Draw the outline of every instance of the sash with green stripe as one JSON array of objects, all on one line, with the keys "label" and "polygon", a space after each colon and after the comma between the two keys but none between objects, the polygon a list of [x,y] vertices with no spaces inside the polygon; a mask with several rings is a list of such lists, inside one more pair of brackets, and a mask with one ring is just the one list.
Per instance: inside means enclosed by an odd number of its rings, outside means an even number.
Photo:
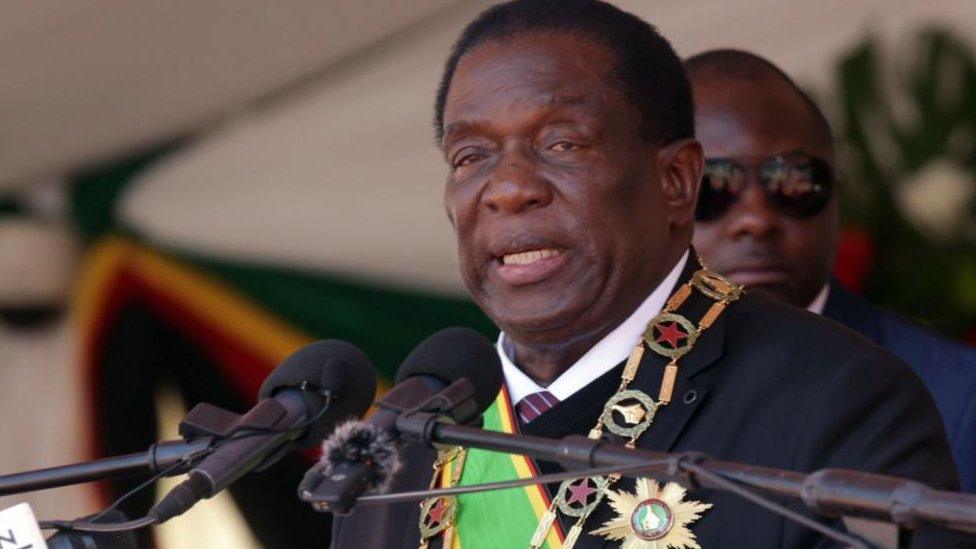
[{"label": "sash with green stripe", "polygon": [[[551,500],[543,486],[531,485],[521,488],[498,490],[460,495],[454,535],[449,538],[453,549],[486,549],[527,547],[541,518],[548,508]],[[535,464],[527,457],[470,448],[465,461],[460,484],[469,485],[538,476]],[[484,429],[506,433],[518,433],[517,425],[507,390],[503,387],[495,401],[484,414]],[[550,549],[561,548],[564,535],[558,523],[550,531],[543,547]],[[451,463],[443,472],[442,480],[451,478]]]}]

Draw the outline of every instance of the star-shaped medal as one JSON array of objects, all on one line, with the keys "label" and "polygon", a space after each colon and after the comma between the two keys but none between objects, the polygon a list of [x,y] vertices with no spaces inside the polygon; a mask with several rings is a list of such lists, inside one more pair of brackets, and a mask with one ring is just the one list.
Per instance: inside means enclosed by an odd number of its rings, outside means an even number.
[{"label": "star-shaped medal", "polygon": [[694,324],[682,315],[674,313],[662,312],[651,321],[643,335],[644,340],[652,350],[661,355],[671,358],[678,358],[691,350],[698,338],[698,330]]},{"label": "star-shaped medal", "polygon": [[590,487],[588,479],[583,478],[579,484],[571,484],[568,486],[568,490],[571,494],[567,501],[568,504],[578,503],[585,506],[590,495],[596,492],[596,488]]},{"label": "star-shaped medal", "polygon": [[450,506],[446,504],[444,498],[439,498],[435,504],[430,510],[428,514],[429,523],[431,526],[435,526],[443,522],[444,518],[448,511]]},{"label": "star-shaped medal", "polygon": [[625,549],[658,549],[663,548],[686,549],[701,549],[689,525],[699,519],[702,514],[713,505],[690,500],[685,502],[686,490],[677,483],[669,482],[661,488],[656,481],[640,477],[636,482],[636,494],[619,491],[608,491],[607,496],[611,505],[618,515],[593,532],[610,540],[623,540],[621,547]]},{"label": "star-shaped medal", "polygon": [[431,498],[423,501],[421,505],[421,513],[419,521],[419,527],[422,539],[428,539],[439,534],[451,526],[454,522],[457,510],[457,500],[453,497],[442,497],[437,499]]},{"label": "star-shaped medal", "polygon": [[559,510],[567,516],[580,517],[587,515],[601,502],[608,488],[608,483],[605,477],[587,477],[579,479],[564,480],[558,490],[554,502]]},{"label": "star-shaped medal", "polygon": [[659,334],[656,340],[658,343],[666,342],[673,348],[678,348],[682,339],[687,339],[688,335],[681,330],[677,322],[672,322],[669,324],[662,323],[657,326]]}]

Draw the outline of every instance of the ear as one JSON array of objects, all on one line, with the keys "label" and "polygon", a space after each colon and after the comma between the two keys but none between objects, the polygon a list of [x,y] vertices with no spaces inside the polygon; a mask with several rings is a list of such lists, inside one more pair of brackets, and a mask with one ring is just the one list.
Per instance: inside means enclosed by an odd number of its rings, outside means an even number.
[{"label": "ear", "polygon": [[676,140],[658,149],[658,164],[663,194],[668,211],[670,224],[674,227],[685,227],[694,223],[694,215],[704,163],[703,149],[698,141],[692,138]]}]

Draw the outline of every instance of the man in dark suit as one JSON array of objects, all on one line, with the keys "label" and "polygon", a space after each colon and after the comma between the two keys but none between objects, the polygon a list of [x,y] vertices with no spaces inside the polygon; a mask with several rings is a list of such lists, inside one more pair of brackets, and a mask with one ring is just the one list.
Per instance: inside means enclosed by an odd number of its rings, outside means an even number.
[{"label": "man in dark suit", "polygon": [[[737,50],[712,50],[687,59],[685,65],[691,79],[696,107],[696,134],[705,151],[706,163],[694,242],[708,266],[750,288],[761,289],[793,305],[804,308],[841,323],[890,350],[911,366],[932,394],[941,413],[965,491],[976,491],[976,351],[915,325],[850,293],[830,276],[835,261],[838,226],[839,194],[834,187],[834,145],[829,125],[817,106],[779,69],[763,58]],[[751,184],[760,179],[766,187]]]},{"label": "man in dark suit", "polygon": [[[472,297],[504,332],[497,343],[506,379],[501,396],[485,415],[485,427],[551,437],[586,433],[647,449],[670,451],[698,450],[725,459],[803,471],[837,466],[908,477],[941,489],[955,489],[958,483],[938,413],[923,386],[902,361],[846,329],[757,293],[738,294],[737,288],[703,272],[691,244],[703,152],[695,138],[690,86],[670,45],[646,22],[597,0],[523,0],[494,6],[466,27],[448,60],[436,103],[436,134],[450,169],[443,202],[457,235],[461,272]],[[557,547],[575,532],[578,547],[616,546],[621,537],[660,535],[677,546],[694,547],[692,533],[704,547],[808,547],[826,544],[819,535],[722,491],[698,490],[684,495],[670,486],[656,499],[640,496],[646,511],[634,527],[608,503],[609,498],[658,488],[628,479],[593,478],[565,486],[471,494],[417,504],[365,507],[335,521],[334,542],[338,547],[438,547],[529,547]],[[476,450],[446,455],[438,483],[463,485],[555,470],[555,465]],[[404,452],[405,471],[395,479],[394,490],[425,488],[431,481],[434,452],[414,445]],[[593,532],[614,520],[624,525],[615,537]],[[599,419],[608,401],[611,417]],[[840,528],[839,520],[819,519]]]}]

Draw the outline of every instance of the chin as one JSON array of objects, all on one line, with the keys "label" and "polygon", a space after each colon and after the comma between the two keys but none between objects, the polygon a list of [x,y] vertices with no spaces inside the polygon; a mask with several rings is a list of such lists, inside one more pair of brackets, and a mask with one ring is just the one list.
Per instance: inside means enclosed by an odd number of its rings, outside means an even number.
[{"label": "chin", "polygon": [[600,298],[604,293],[604,285],[597,283],[597,277],[591,276],[575,277],[572,281],[556,280],[529,286],[513,287],[490,281],[481,283],[472,294],[481,309],[506,333],[518,333],[543,341],[550,337],[553,342],[577,335],[586,321],[585,316],[591,316]]},{"label": "chin", "polygon": [[582,316],[586,308],[560,306],[555,304],[547,306],[540,304],[534,307],[524,302],[514,306],[483,307],[487,315],[506,333],[534,334],[557,333],[562,333],[565,328],[571,325]]}]

